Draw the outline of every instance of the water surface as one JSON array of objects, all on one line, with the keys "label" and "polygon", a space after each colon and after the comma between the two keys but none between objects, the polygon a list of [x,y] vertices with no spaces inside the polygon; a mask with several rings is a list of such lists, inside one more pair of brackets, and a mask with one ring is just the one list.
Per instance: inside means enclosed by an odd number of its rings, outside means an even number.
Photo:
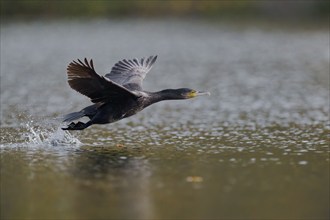
[{"label": "water surface", "polygon": [[[1,25],[1,36],[1,219],[32,219],[136,219],[325,219],[329,218],[329,114],[329,32],[325,30],[280,29],[246,26],[232,26],[224,24],[210,24],[193,21],[123,21],[13,23]],[[153,91],[169,88],[189,87],[199,90],[209,90],[213,95],[192,100],[163,102],[149,107],[135,116],[113,124],[93,126],[83,131],[65,132],[61,130],[60,115],[79,110],[89,104],[89,100],[69,88],[66,81],[66,66],[71,60],[84,57],[93,58],[97,73],[104,74],[109,72],[113,64],[123,58],[144,57],[156,54],[160,57],[144,82],[145,90]]]}]

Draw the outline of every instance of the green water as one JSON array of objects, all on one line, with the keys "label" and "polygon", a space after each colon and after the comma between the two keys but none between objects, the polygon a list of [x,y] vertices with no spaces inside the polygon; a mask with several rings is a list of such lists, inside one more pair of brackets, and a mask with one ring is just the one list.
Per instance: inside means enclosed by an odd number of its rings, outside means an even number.
[{"label": "green water", "polygon": [[[1,37],[1,219],[329,219],[329,32],[322,30],[288,30],[251,27],[233,27],[226,25],[212,25],[187,21],[171,23],[163,21],[95,21],[86,23],[17,23],[2,25]],[[59,116],[83,108],[89,104],[88,100],[69,88],[66,82],[66,66],[72,59],[88,57],[93,58],[97,73],[106,74],[115,62],[123,58],[150,56],[158,53],[159,58],[144,82],[145,89],[152,91],[168,88],[189,87],[199,90],[209,90],[213,95],[190,100],[162,102],[149,107],[137,115],[114,124],[93,126],[83,131],[71,132],[62,131]]]}]

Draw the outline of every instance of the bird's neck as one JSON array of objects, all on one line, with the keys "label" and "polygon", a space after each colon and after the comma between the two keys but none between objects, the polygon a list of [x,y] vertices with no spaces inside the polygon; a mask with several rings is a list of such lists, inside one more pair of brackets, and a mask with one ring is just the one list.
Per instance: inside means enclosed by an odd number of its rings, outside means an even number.
[{"label": "bird's neck", "polygon": [[176,90],[172,89],[165,89],[167,90],[163,90],[156,92],[150,92],[149,95],[148,102],[147,106],[148,106],[155,103],[166,100],[176,100],[181,99],[183,98],[179,98],[177,94],[174,91]]}]

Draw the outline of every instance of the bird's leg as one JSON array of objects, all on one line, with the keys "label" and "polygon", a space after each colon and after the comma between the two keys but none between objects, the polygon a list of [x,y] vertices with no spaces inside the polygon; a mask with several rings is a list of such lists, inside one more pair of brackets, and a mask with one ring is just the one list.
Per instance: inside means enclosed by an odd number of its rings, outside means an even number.
[{"label": "bird's leg", "polygon": [[76,124],[73,122],[71,122],[68,126],[67,128],[62,128],[62,130],[73,130],[73,129]]},{"label": "bird's leg", "polygon": [[85,127],[86,129],[85,124],[86,123],[83,123],[79,121],[79,122],[76,123],[73,128],[76,130],[83,130]]},{"label": "bird's leg", "polygon": [[90,121],[86,123],[80,122],[80,121],[76,123],[73,122],[69,124],[67,128],[62,128],[62,130],[82,130],[88,127],[92,124],[91,121]]}]

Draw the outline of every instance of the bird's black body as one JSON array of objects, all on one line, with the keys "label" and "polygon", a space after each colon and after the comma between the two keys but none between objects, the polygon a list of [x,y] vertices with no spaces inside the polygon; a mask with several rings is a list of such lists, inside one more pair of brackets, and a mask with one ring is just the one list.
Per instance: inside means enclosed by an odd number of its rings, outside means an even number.
[{"label": "bird's black body", "polygon": [[91,120],[86,123],[78,122],[69,124],[67,128],[63,128],[63,130],[82,130],[93,124],[102,124],[111,123],[133,115],[150,105],[163,100],[186,99],[194,97],[198,95],[209,94],[204,92],[198,92],[194,90],[185,88],[179,89],[168,89],[157,92],[148,92],[142,90],[142,81],[147,73],[151,68],[157,57],[152,56],[147,59],[141,59],[139,62],[137,59],[129,60],[122,60],[115,64],[110,73],[105,75],[105,77],[99,76],[94,69],[92,59],[89,64],[86,58],[83,62],[79,60],[75,62],[70,63],[68,67],[68,82],[71,87],[84,95],[88,96],[94,104],[85,108],[78,112],[71,113],[64,116],[64,122],[70,122],[86,116]]}]

